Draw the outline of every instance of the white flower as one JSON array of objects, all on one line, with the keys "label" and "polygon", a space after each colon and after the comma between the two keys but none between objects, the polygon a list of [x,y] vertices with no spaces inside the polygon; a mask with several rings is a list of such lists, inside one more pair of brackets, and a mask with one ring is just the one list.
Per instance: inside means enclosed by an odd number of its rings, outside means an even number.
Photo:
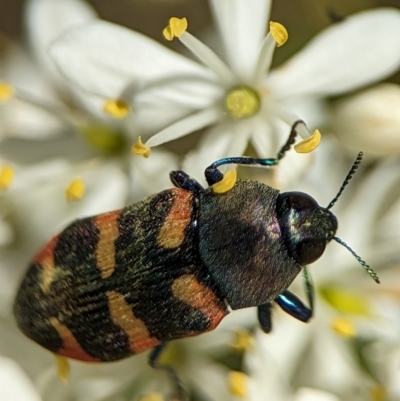
[{"label": "white flower", "polygon": [[33,385],[26,376],[20,367],[12,360],[0,356],[0,377],[1,397],[2,401],[40,401],[41,399]]},{"label": "white flower", "polygon": [[[385,77],[400,66],[400,51],[397,45],[400,38],[400,11],[393,9],[380,9],[360,13],[332,26],[319,34],[298,54],[278,69],[268,74],[276,44],[285,38],[285,30],[278,24],[272,24],[270,34],[264,35],[269,15],[270,1],[250,1],[238,0],[223,2],[215,0],[211,4],[225,47],[227,64],[205,45],[186,31],[183,20],[173,19],[165,32],[168,37],[176,36],[204,65],[198,64],[167,49],[140,34],[103,21],[70,31],[51,46],[51,54],[61,71],[80,88],[104,100],[118,99],[129,102],[139,122],[153,113],[160,113],[160,119],[151,126],[162,130],[147,141],[148,146],[156,146],[208,126],[212,126],[201,142],[197,156],[185,162],[190,171],[194,164],[206,164],[223,156],[242,155],[250,139],[260,156],[273,155],[284,137],[277,133],[287,129],[298,117],[288,106],[293,103],[345,92]],[[170,122],[162,113],[170,113]]]},{"label": "white flower", "polygon": [[335,133],[341,142],[356,150],[362,150],[369,154],[382,156],[396,154],[400,153],[400,86],[396,84],[390,84],[386,83],[369,89],[347,98],[340,100],[335,104],[333,116],[333,128]]}]

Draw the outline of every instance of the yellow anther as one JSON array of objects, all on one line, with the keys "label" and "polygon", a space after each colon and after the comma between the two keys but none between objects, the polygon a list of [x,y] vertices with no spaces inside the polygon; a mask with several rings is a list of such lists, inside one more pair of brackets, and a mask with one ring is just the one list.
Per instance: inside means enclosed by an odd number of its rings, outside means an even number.
[{"label": "yellow anther", "polygon": [[388,395],[386,390],[381,384],[377,384],[376,386],[372,388],[371,393],[371,400],[374,401],[384,401],[388,399]]},{"label": "yellow anther", "polygon": [[125,102],[121,100],[115,99],[111,99],[106,101],[103,107],[104,112],[114,117],[114,118],[121,119],[126,117],[130,110],[130,109],[129,105]]},{"label": "yellow anther", "polygon": [[54,354],[55,360],[56,358],[56,363],[58,372],[58,376],[61,381],[65,383],[67,383],[69,378],[70,372],[70,368],[69,361],[66,357],[56,354]]},{"label": "yellow anther", "polygon": [[78,200],[82,198],[85,192],[85,184],[83,180],[81,179],[75,179],[66,189],[66,198],[69,202]]},{"label": "yellow anther", "polygon": [[186,18],[181,18],[173,17],[169,20],[169,24],[163,31],[163,35],[167,40],[172,41],[174,37],[178,37],[179,38],[187,29],[188,25],[187,20]]},{"label": "yellow anther", "polygon": [[231,371],[229,374],[228,378],[229,388],[232,395],[245,398],[247,395],[247,383],[248,377],[244,373],[235,371]]},{"label": "yellow anther", "polygon": [[139,155],[141,155],[147,158],[150,156],[151,152],[151,148],[142,143],[141,136],[139,136],[137,141],[132,147],[132,153]]},{"label": "yellow anther", "polygon": [[288,39],[288,33],[286,29],[282,24],[275,22],[270,21],[270,32],[272,36],[277,44],[277,47],[279,47],[286,43]]},{"label": "yellow anther", "polygon": [[145,397],[140,398],[140,401],[164,401],[164,397],[159,393],[150,393],[144,396]]},{"label": "yellow anther", "polygon": [[324,300],[330,305],[340,312],[350,315],[362,316],[367,317],[372,315],[371,308],[367,298],[363,296],[356,292],[346,289],[338,287],[332,286],[324,286],[320,288],[320,293]]},{"label": "yellow anther", "polygon": [[174,34],[173,34],[171,29],[169,25],[167,27],[166,26],[162,32],[163,35],[166,40],[171,41],[174,39]]},{"label": "yellow anther", "polygon": [[239,352],[243,352],[249,350],[252,346],[254,343],[254,339],[252,335],[249,331],[245,330],[240,330],[235,333],[235,338],[232,344],[231,345],[235,350]]},{"label": "yellow anther", "polygon": [[242,118],[251,117],[259,111],[261,104],[260,96],[255,90],[249,87],[245,86],[239,86],[231,89],[227,94],[225,98],[225,109],[227,113],[231,116],[235,118]]},{"label": "yellow anther", "polygon": [[8,100],[13,96],[14,92],[14,88],[10,85],[5,82],[1,81],[0,82],[0,102],[6,101]]},{"label": "yellow anther", "polygon": [[235,169],[231,170],[230,170],[225,173],[222,180],[216,183],[212,186],[213,192],[217,194],[222,194],[227,192],[232,189],[236,182],[237,178],[237,173]]},{"label": "yellow anther", "polygon": [[8,165],[4,165],[0,170],[0,190],[5,190],[9,188],[13,181],[15,176],[15,172],[12,166]]},{"label": "yellow anther", "polygon": [[317,148],[319,144],[321,139],[321,135],[319,130],[315,130],[312,136],[295,145],[295,151],[298,153],[308,153],[312,151]]},{"label": "yellow anther", "polygon": [[331,323],[331,326],[334,331],[339,334],[345,337],[355,337],[357,333],[356,329],[354,325],[349,319],[341,317],[337,317],[339,318],[334,318]]}]

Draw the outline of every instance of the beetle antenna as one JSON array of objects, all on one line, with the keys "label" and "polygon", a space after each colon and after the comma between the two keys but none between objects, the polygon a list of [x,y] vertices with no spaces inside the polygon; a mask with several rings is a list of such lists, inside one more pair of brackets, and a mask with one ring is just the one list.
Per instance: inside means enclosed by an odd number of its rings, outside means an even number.
[{"label": "beetle antenna", "polygon": [[332,208],[340,196],[347,185],[358,168],[358,167],[362,160],[363,154],[363,152],[359,152],[357,157],[352,166],[343,183],[338,193],[335,198],[331,201],[327,208],[328,209]]},{"label": "beetle antenna", "polygon": [[350,251],[352,254],[361,265],[376,283],[380,284],[380,281],[377,275],[364,260],[362,260],[360,256],[359,256],[343,241],[339,238],[335,236],[334,235],[333,239],[340,244]]},{"label": "beetle antenna", "polygon": [[210,165],[205,171],[205,175],[207,183],[211,186],[216,183],[222,180],[223,174],[217,168],[221,166],[227,164],[235,164],[240,165],[255,166],[268,167],[277,165],[294,143],[295,139],[298,134],[298,125],[306,125],[302,120],[298,120],[292,125],[289,137],[283,146],[282,146],[277,155],[276,158],[269,158],[261,159],[263,158],[240,157],[229,157],[218,160]]}]

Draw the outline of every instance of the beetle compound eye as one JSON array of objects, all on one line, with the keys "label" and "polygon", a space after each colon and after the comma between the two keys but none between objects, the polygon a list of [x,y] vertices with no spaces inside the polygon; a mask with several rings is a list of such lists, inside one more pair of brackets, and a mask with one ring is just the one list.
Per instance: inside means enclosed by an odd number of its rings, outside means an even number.
[{"label": "beetle compound eye", "polygon": [[314,262],[321,257],[325,250],[326,245],[325,241],[317,240],[310,241],[304,241],[297,244],[295,251],[296,255],[295,259],[302,265],[310,264]]}]

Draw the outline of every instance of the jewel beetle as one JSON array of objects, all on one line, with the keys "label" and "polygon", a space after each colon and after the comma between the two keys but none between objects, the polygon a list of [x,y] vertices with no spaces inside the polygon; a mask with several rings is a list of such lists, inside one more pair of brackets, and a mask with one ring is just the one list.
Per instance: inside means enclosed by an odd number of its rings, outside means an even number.
[{"label": "jewel beetle", "polygon": [[[205,188],[182,171],[170,172],[171,181],[176,186],[123,209],[75,221],[48,242],[34,258],[16,296],[14,314],[19,327],[25,335],[54,353],[80,360],[94,362],[114,361],[153,348],[149,358],[151,366],[166,368],[156,363],[164,345],[171,340],[200,334],[214,329],[231,310],[257,306],[260,326],[266,333],[271,330],[271,308],[274,301],[286,312],[305,323],[313,314],[313,286],[306,266],[320,258],[330,240],[335,240],[348,248],[376,282],[380,281],[368,265],[335,235],[338,226],[337,219],[330,210],[355,172],[362,158],[359,154],[336,197],[327,207],[322,207],[309,195],[299,192],[281,192],[255,180],[237,180],[232,189],[220,194],[214,191],[215,185],[224,181],[224,176],[218,168],[226,164],[269,166],[277,165],[295,141],[297,121],[292,128],[288,139],[275,158],[265,159],[230,157],[216,161],[204,171],[209,187]],[[309,306],[287,289],[293,280],[303,269]],[[174,371],[168,367],[168,371],[176,378]],[[183,391],[177,383],[179,393]]]}]

